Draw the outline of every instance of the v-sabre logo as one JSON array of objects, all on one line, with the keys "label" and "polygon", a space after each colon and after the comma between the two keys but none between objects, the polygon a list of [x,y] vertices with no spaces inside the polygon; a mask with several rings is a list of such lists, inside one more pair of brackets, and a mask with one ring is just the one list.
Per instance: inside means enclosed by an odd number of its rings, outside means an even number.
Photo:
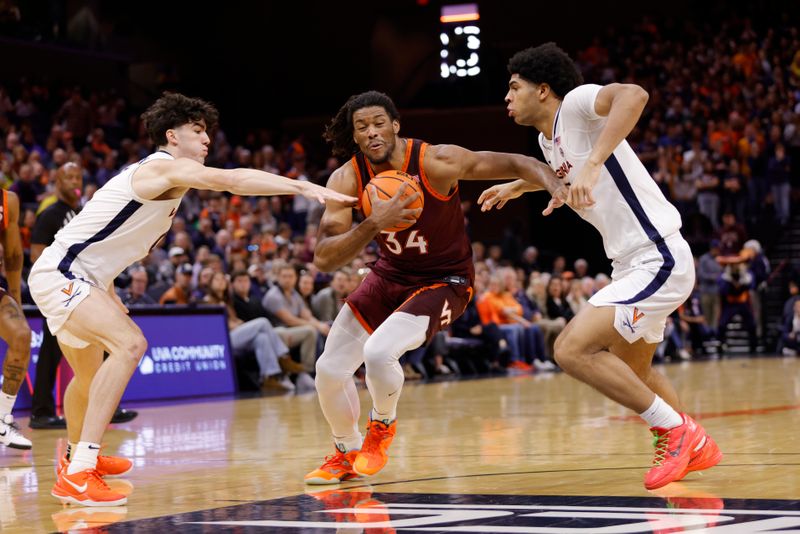
[{"label": "v-sabre logo", "polygon": [[[323,501],[326,509],[309,509],[302,497],[255,503],[231,508],[230,519],[218,521],[190,521],[186,523],[248,527],[269,527],[275,532],[291,532],[295,529],[356,529],[360,532],[374,531],[457,532],[544,534],[556,532],[605,532],[615,534],[688,531],[710,529],[716,534],[775,532],[800,526],[800,511],[796,511],[796,501],[763,501],[763,510],[759,500],[736,500],[737,508],[725,509],[723,500],[714,496],[666,498],[666,502],[656,498],[597,497],[528,497],[534,504],[432,504],[425,502],[424,495],[380,495],[399,502],[384,503],[371,496],[361,500],[348,498],[349,492],[335,491],[316,498]],[[274,515],[279,516],[289,500],[302,509],[300,520],[274,520],[268,518],[275,502]],[[460,502],[470,499],[519,503],[526,498],[518,496],[457,496]],[[255,509],[268,517],[264,519],[235,520],[235,516],[252,517]],[[560,504],[569,502],[614,504],[608,506],[572,505]],[[422,503],[402,502],[404,496],[409,501],[422,500]],[[773,509],[773,503],[782,503]]]}]

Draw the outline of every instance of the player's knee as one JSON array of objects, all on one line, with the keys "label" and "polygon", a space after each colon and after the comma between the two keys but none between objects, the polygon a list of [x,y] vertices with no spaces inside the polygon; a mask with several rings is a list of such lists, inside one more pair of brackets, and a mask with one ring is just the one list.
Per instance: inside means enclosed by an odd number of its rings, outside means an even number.
[{"label": "player's knee", "polygon": [[570,339],[569,335],[560,334],[555,341],[553,352],[554,359],[561,369],[569,374],[579,363],[582,356],[576,344]]},{"label": "player's knee", "polygon": [[7,340],[10,350],[14,352],[21,353],[29,352],[31,344],[31,332],[29,327],[25,323],[25,328],[20,328]]},{"label": "player's knee", "polygon": [[333,387],[339,387],[348,376],[342,370],[342,366],[335,361],[335,359],[323,352],[322,356],[316,361],[315,368],[316,371],[315,382],[318,391],[327,389]]},{"label": "player's knee", "polygon": [[121,356],[130,360],[136,365],[137,365],[145,353],[148,347],[146,339],[140,332],[131,332],[120,341],[118,349],[118,352]]},{"label": "player's knee", "polygon": [[392,356],[390,347],[385,346],[380,337],[373,335],[367,341],[364,346],[364,361],[367,366],[379,364],[384,362]]}]

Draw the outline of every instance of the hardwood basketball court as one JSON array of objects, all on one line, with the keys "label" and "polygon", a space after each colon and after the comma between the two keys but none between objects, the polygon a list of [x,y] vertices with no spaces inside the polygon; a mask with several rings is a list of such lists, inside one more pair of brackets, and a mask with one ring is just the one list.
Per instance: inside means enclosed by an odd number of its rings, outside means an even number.
[{"label": "hardwood basketball court", "polygon": [[[136,469],[124,480],[110,481],[112,487],[131,492],[127,506],[103,510],[61,506],[49,493],[54,481],[54,464],[67,445],[63,431],[28,431],[26,418],[20,419],[21,428],[34,440],[33,454],[0,449],[0,526],[3,532],[42,532],[104,526],[102,532],[150,531],[175,532],[215,531],[302,532],[362,532],[424,531],[429,532],[587,532],[608,527],[607,532],[665,532],[704,527],[713,532],[753,532],[744,522],[800,528],[800,490],[800,362],[793,358],[761,357],[664,365],[686,406],[715,439],[726,456],[719,466],[652,493],[643,488],[643,477],[652,457],[651,437],[640,419],[563,373],[528,375],[405,385],[398,413],[398,431],[387,467],[373,478],[332,487],[305,487],[302,477],[334,449],[314,394],[143,406],[133,423],[112,427],[106,435],[106,451],[134,459]],[[361,390],[363,421],[370,406],[366,390]]]}]

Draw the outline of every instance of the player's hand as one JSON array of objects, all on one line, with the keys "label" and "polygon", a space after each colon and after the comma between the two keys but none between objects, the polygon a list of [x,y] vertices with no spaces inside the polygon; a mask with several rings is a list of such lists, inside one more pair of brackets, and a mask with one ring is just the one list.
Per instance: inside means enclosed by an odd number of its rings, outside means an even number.
[{"label": "player's hand", "polygon": [[407,188],[407,183],[402,183],[397,191],[390,199],[382,200],[378,195],[373,185],[369,183],[366,187],[369,195],[372,210],[369,218],[373,220],[376,224],[381,229],[415,222],[421,213],[422,208],[411,209],[407,207],[419,198],[419,193],[415,193],[405,198],[403,196]]},{"label": "player's hand", "polygon": [[569,194],[569,186],[565,185],[562,185],[553,192],[547,207],[543,210],[542,215],[547,216],[551,214],[556,209],[566,204]]},{"label": "player's hand", "polygon": [[330,200],[342,203],[347,206],[354,207],[357,203],[357,198],[340,193],[332,189],[308,182],[297,182],[300,189],[300,194],[305,197],[319,202],[324,204]]},{"label": "player's hand", "polygon": [[572,181],[569,187],[569,193],[567,198],[567,202],[572,208],[577,210],[593,206],[595,201],[592,195],[592,191],[598,180],[602,169],[602,165],[595,165],[587,162],[580,170]]},{"label": "player's hand", "polygon": [[491,210],[495,205],[498,209],[502,209],[508,201],[517,198],[523,194],[524,192],[520,186],[522,184],[518,181],[495,185],[483,191],[479,197],[478,202],[481,206],[481,211],[485,212]]}]

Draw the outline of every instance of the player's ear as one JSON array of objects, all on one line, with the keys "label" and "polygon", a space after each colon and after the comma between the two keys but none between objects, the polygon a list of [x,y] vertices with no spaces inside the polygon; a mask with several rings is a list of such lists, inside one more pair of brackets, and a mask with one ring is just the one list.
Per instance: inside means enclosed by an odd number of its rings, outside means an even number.
[{"label": "player's ear", "polygon": [[400,130],[400,125],[399,121],[395,119],[395,120],[392,121],[392,123],[394,134],[398,134]]},{"label": "player's ear", "polygon": [[545,100],[547,97],[551,92],[551,87],[546,83],[542,83],[540,84],[539,85],[539,97],[541,101]]},{"label": "player's ear", "polygon": [[177,137],[174,130],[172,129],[168,129],[165,133],[166,138],[168,144],[173,143],[177,143]]}]

